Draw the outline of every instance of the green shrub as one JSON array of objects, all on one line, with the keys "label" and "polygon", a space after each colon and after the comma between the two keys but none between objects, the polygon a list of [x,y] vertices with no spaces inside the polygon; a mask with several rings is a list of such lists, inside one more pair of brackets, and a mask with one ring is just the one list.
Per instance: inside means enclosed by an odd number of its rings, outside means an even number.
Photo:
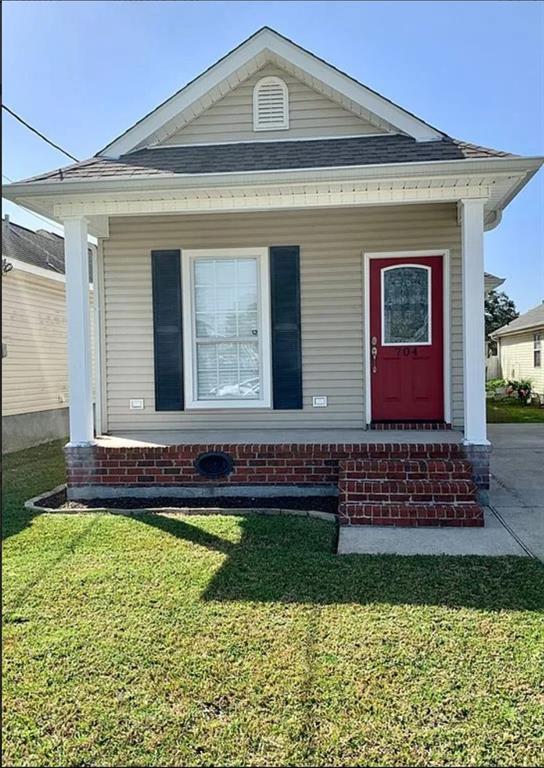
[{"label": "green shrub", "polygon": [[507,386],[507,382],[501,378],[497,378],[495,379],[491,379],[486,382],[486,393],[492,395],[497,394],[497,390],[505,390]]}]

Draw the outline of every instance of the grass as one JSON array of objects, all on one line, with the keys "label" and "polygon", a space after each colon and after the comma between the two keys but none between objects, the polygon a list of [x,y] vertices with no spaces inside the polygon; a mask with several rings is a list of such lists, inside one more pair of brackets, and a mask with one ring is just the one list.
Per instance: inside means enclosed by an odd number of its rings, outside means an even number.
[{"label": "grass", "polygon": [[4,677],[3,762],[8,766],[341,765],[539,765],[543,757],[542,676],[544,569],[537,561],[521,558],[408,558],[334,555],[335,528],[327,522],[275,517],[128,517],[86,514],[30,515],[22,507],[23,500],[63,481],[60,445],[54,444],[7,457],[4,476]]},{"label": "grass", "polygon": [[487,419],[488,423],[544,423],[544,407],[533,406],[529,405],[522,405],[514,399],[501,399],[503,400],[487,399]]}]

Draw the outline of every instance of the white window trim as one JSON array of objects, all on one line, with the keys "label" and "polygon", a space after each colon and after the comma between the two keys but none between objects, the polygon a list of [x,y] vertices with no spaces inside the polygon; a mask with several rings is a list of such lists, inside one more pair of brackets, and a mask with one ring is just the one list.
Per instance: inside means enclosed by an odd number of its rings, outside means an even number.
[{"label": "white window trim", "polygon": [[[271,325],[269,259],[268,248],[257,247],[251,248],[200,249],[182,250],[183,340],[185,400],[185,409],[205,410],[246,409],[271,408]],[[258,321],[259,325],[261,396],[260,400],[199,400],[197,395],[195,325],[193,276],[193,262],[199,258],[246,258],[257,257],[259,283],[258,290],[260,299]]]},{"label": "white window trim", "polygon": [[[432,340],[432,272],[431,267],[425,265],[405,263],[383,268],[380,270],[381,312],[381,346],[386,347],[409,346],[432,346]],[[428,319],[428,328],[427,341],[413,342],[401,342],[397,343],[391,342],[384,342],[385,335],[384,296],[384,272],[405,268],[414,268],[427,271],[427,281]]]},{"label": "white window trim", "polygon": [[450,253],[448,249],[438,248],[430,250],[417,250],[386,252],[363,252],[363,294],[364,298],[363,337],[364,370],[365,386],[365,414],[366,424],[370,425],[372,421],[371,394],[371,367],[369,363],[371,346],[370,333],[370,260],[376,258],[414,258],[434,256],[441,256],[443,263],[443,352],[444,404],[444,419],[446,423],[451,423],[452,414],[451,403],[451,344],[450,321],[451,312],[450,297]]},{"label": "white window trim", "polygon": [[[289,97],[288,88],[284,80],[276,76],[266,76],[257,81],[253,90],[253,127],[254,131],[266,131],[285,130],[289,128]],[[277,84],[281,87],[283,96],[283,119],[281,123],[269,124],[261,124],[259,120],[258,97],[261,86],[271,83]]]}]

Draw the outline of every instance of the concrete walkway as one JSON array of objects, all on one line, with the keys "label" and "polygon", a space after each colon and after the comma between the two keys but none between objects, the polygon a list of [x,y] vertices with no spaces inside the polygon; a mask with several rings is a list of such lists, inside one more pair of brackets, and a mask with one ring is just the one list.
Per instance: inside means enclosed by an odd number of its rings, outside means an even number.
[{"label": "concrete walkway", "polygon": [[441,555],[511,555],[539,557],[544,562],[544,424],[500,424],[489,426],[489,438],[493,445],[491,468],[492,475],[489,507],[485,513],[485,527],[480,529],[440,528],[405,528],[361,526],[347,526],[340,529],[338,554],[358,554]]},{"label": "concrete walkway", "polygon": [[490,506],[503,522],[534,556],[544,561],[544,424],[495,424],[488,427],[489,438],[493,445],[491,468],[492,474],[490,496]]}]

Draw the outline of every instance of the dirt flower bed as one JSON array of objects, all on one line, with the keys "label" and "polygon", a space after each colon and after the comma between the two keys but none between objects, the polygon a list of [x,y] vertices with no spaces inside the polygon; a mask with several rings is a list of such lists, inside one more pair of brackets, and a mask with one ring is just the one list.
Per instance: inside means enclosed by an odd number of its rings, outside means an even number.
[{"label": "dirt flower bed", "polygon": [[202,497],[161,497],[147,498],[123,497],[112,499],[94,499],[78,501],[68,500],[64,489],[51,496],[45,497],[35,502],[35,506],[51,509],[73,511],[99,509],[154,509],[158,508],[181,509],[199,508],[248,509],[256,508],[327,512],[333,514],[337,513],[338,498],[334,496],[311,496],[299,497],[285,496],[263,497],[230,496]]}]

